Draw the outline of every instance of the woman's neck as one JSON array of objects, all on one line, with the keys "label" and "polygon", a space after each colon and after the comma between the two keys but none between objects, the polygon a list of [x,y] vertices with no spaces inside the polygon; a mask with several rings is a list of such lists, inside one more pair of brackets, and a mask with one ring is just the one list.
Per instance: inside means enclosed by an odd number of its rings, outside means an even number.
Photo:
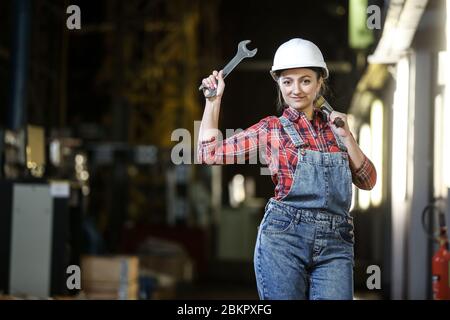
[{"label": "woman's neck", "polygon": [[306,116],[308,120],[312,120],[313,119],[314,111],[313,113],[313,108],[314,107],[310,106],[309,107],[301,109],[294,109],[297,110],[299,112],[303,112]]}]

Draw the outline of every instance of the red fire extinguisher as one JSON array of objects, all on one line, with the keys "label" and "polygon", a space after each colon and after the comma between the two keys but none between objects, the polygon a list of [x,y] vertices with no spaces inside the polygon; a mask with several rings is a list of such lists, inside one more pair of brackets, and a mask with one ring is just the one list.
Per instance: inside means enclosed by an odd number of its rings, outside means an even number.
[{"label": "red fire extinguisher", "polygon": [[438,238],[440,246],[438,250],[435,254],[432,259],[432,282],[433,300],[450,300],[450,280],[449,276],[450,270],[450,259],[449,244],[447,234],[447,228],[445,224],[445,218],[444,213],[440,210],[439,217],[439,227],[440,229],[439,238]]}]

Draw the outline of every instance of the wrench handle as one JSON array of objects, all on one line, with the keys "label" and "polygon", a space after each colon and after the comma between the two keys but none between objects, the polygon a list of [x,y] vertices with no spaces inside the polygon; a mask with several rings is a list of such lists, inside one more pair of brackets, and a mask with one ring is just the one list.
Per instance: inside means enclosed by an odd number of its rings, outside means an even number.
[{"label": "wrench handle", "polygon": [[334,121],[333,122],[336,127],[341,128],[342,126],[342,129],[345,125],[344,121],[339,117],[336,117]]},{"label": "wrench handle", "polygon": [[[315,103],[326,115],[329,120],[330,118],[331,113],[334,111],[333,109],[325,99],[323,96],[320,96]],[[336,117],[333,122],[334,125],[339,128],[343,128],[345,125],[344,121],[339,117]]]},{"label": "wrench handle", "polygon": [[227,64],[223,69],[223,78],[225,79],[226,76],[242,61],[244,57],[238,54],[236,54]]},{"label": "wrench handle", "polygon": [[[244,57],[241,57],[237,54],[231,59],[223,69],[223,79],[225,79],[230,72],[238,65],[243,58]],[[211,97],[216,95],[216,89],[215,89],[211,91],[210,92],[207,97]],[[202,83],[200,87],[199,86],[199,91],[201,91],[205,89],[205,87]]]}]

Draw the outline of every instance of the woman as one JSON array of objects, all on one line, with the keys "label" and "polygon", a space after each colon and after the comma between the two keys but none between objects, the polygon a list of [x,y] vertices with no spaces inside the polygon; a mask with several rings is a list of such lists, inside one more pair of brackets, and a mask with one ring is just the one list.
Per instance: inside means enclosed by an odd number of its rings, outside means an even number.
[{"label": "woman", "polygon": [[[258,292],[261,299],[353,299],[354,238],[353,229],[353,220],[349,213],[353,183],[364,191],[372,189],[376,181],[376,171],[370,160],[364,155],[350,131],[345,114],[333,111],[328,120],[314,104],[329,74],[320,49],[311,42],[297,37],[281,45],[275,54],[271,74],[277,84],[283,113],[281,117],[270,116],[251,127],[223,141],[218,141],[217,127],[221,101],[225,86],[221,72],[215,71],[201,82],[208,88],[218,90],[215,97],[207,98],[199,134],[198,155],[202,163],[224,163],[224,159],[241,155],[249,156],[264,144],[265,153],[275,187],[275,196],[268,201],[258,233],[254,257],[254,263]],[[339,116],[344,122],[344,127],[337,128],[332,122]]]}]

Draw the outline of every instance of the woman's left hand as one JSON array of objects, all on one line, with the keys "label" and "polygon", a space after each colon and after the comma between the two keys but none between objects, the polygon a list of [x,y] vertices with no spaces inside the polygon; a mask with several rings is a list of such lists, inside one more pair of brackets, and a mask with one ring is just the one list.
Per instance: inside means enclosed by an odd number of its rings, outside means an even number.
[{"label": "woman's left hand", "polygon": [[[330,115],[330,120],[329,124],[334,132],[338,135],[343,138],[349,137],[351,135],[347,121],[347,116],[346,114],[335,111],[333,111]],[[341,118],[344,123],[344,126],[339,128],[333,123],[336,118]]]}]

